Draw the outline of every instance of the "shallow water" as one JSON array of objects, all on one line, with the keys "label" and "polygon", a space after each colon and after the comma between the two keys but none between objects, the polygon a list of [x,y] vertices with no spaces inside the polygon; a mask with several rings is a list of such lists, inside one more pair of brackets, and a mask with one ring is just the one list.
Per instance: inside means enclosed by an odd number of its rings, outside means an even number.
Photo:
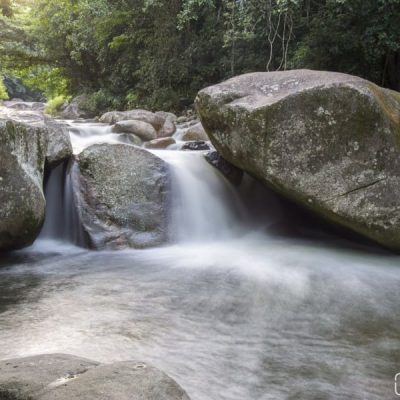
[{"label": "shallow water", "polygon": [[[41,241],[32,248],[16,254],[3,261],[0,271],[0,359],[54,352],[69,353],[105,362],[132,359],[138,359],[155,364],[176,379],[187,391],[192,400],[289,399],[394,399],[394,375],[400,371],[400,342],[399,299],[400,273],[398,257],[374,255],[304,242],[274,239],[255,234],[226,242],[177,246],[141,251],[96,253],[54,243]],[[55,252],[49,255],[50,244]]]}]

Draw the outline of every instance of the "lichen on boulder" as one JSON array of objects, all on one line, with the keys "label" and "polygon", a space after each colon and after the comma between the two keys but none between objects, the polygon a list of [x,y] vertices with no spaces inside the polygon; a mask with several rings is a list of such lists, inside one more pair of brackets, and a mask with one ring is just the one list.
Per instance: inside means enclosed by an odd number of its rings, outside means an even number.
[{"label": "lichen on boulder", "polygon": [[76,164],[73,169],[73,183],[82,226],[89,239],[89,246],[96,249],[113,249],[130,247],[137,248],[144,248],[164,244],[168,238],[169,170],[165,162],[146,150],[134,146],[122,144],[100,144],[89,147],[78,156]]},{"label": "lichen on boulder", "polygon": [[45,157],[47,145],[47,130],[41,123],[29,124],[8,119],[0,119],[0,250],[6,250],[17,249],[32,244],[39,233],[44,220],[45,208],[45,201],[43,191],[43,176]]},{"label": "lichen on boulder", "polygon": [[363,79],[344,74],[304,70],[295,71],[245,74],[200,91],[196,100],[197,109],[203,125],[213,144],[224,159],[257,178],[269,187],[320,215],[328,221],[345,227],[392,249],[400,250],[400,94],[379,87]]}]

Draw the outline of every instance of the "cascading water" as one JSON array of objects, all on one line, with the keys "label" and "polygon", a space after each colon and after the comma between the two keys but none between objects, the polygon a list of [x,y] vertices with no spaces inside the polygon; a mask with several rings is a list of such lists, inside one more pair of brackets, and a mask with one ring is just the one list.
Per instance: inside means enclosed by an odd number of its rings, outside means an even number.
[{"label": "cascading water", "polygon": [[[242,208],[235,189],[197,153],[158,151],[156,153],[171,165],[174,186],[173,223],[179,243],[146,250],[114,252],[92,252],[64,247],[57,253],[27,249],[0,262],[0,312],[0,359],[47,353],[68,353],[104,362],[136,359],[155,364],[176,380],[188,393],[191,400],[249,400],[325,399],[380,400],[393,398],[394,375],[399,372],[400,333],[398,288],[400,284],[399,257],[375,253],[328,243],[269,236],[240,225]],[[47,185],[48,217],[41,236],[66,239],[65,232],[74,229],[67,223],[74,219],[59,210],[69,208],[72,190],[69,171],[64,164],[53,171]],[[74,123],[72,133],[75,154],[92,142],[120,142],[119,136],[109,136],[109,127]],[[271,209],[274,219],[281,218],[274,210],[276,199],[260,198],[255,203]]]},{"label": "cascading water", "polygon": [[49,239],[67,242],[75,245],[84,246],[83,232],[80,226],[78,214],[75,205],[73,190],[71,171],[73,167],[74,161],[70,160],[59,165],[50,172],[45,188],[46,206],[46,213],[45,222],[40,235],[39,239]]},{"label": "cascading water", "polygon": [[[245,210],[235,189],[216,169],[207,163],[202,152],[163,150],[154,151],[154,154],[163,159],[170,165],[172,178],[172,192],[171,221],[170,228],[172,241],[181,243],[217,240],[225,240],[236,236],[240,233],[241,222],[244,218]],[[41,238],[65,240],[75,244],[83,244],[82,234],[74,204],[74,198],[70,172],[73,160],[67,165],[60,165],[51,172],[45,190],[47,202],[46,221],[42,231]],[[126,136],[119,134],[112,133],[110,126],[102,124],[71,123],[70,135],[74,153],[78,154],[86,148],[94,144],[105,143],[113,144],[118,143],[126,143]]]},{"label": "cascading water", "polygon": [[179,242],[222,240],[234,237],[240,230],[241,220],[244,216],[245,212],[238,195],[230,183],[213,167],[207,163],[202,152],[193,152],[163,150],[152,152],[166,161],[170,165],[172,177],[172,216],[171,227],[173,238]]}]

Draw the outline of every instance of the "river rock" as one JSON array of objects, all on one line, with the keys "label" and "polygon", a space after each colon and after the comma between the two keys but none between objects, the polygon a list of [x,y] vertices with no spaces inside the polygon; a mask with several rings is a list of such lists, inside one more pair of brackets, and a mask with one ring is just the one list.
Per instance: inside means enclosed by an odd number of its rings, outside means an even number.
[{"label": "river rock", "polygon": [[295,71],[245,74],[200,91],[196,100],[197,108],[204,126],[218,152],[228,161],[257,178],[276,191],[313,211],[332,223],[341,225],[393,249],[400,251],[400,94],[377,86],[363,79],[343,74],[304,70]]},{"label": "river rock", "polygon": [[104,114],[99,118],[99,122],[113,125],[114,124],[125,119],[125,112],[117,111],[109,111],[111,112],[107,112]]},{"label": "river rock", "polygon": [[157,133],[153,126],[149,123],[137,120],[125,120],[116,123],[111,130],[116,133],[130,133],[134,134],[144,141],[149,141],[157,138]]},{"label": "river rock", "polygon": [[100,117],[99,121],[103,123],[114,124],[121,121],[129,120],[133,120],[145,122],[153,126],[153,127],[157,132],[162,128],[164,124],[166,119],[162,115],[151,112],[146,110],[136,109],[137,110],[123,111],[114,111],[108,112],[104,114]]},{"label": "river rock", "polygon": [[211,146],[210,146],[209,142],[198,140],[200,141],[189,141],[185,143],[182,145],[181,150],[199,151],[210,150],[211,150]]},{"label": "river rock", "polygon": [[6,250],[15,249],[27,246],[33,243],[39,233],[44,219],[45,207],[45,201],[43,191],[44,162],[53,167],[72,156],[72,148],[66,126],[61,123],[46,118],[40,110],[34,110],[31,106],[26,109],[20,109],[0,107],[0,245],[0,250]]},{"label": "river rock", "polygon": [[30,124],[10,119],[4,119],[0,118],[0,242],[0,250],[7,250],[20,248],[32,244],[39,233],[44,220],[45,210],[45,200],[43,192],[43,177],[45,158],[47,147],[47,130],[41,121],[32,121]]},{"label": "river rock", "polygon": [[169,169],[165,162],[146,150],[133,146],[122,144],[100,144],[89,147],[80,154],[73,169],[73,176],[74,188],[83,230],[88,235],[90,247],[98,249],[113,249],[129,247],[142,248],[159,245],[167,241],[169,185]]},{"label": "river rock", "polygon": [[68,125],[56,121],[48,118],[46,125],[48,129],[48,142],[46,154],[46,161],[48,165],[52,168],[56,167],[57,165],[66,160],[72,156],[73,152],[72,146],[68,130]]},{"label": "river rock", "polygon": [[200,122],[199,122],[194,125],[190,126],[181,136],[181,140],[186,141],[207,141],[209,140],[208,136]]},{"label": "river rock", "polygon": [[236,186],[240,185],[243,179],[243,175],[244,175],[243,171],[224,159],[217,151],[209,151],[205,156],[206,160],[213,166],[219,170],[230,182]]},{"label": "river rock", "polygon": [[140,147],[141,146],[143,145],[143,140],[136,135],[131,133],[123,133],[119,135],[119,136],[122,142],[129,144],[135,145]]},{"label": "river rock", "polygon": [[71,100],[71,101],[64,104],[61,108],[59,115],[60,118],[73,120],[83,118],[89,118],[94,116],[94,114],[87,111],[84,108],[85,103],[89,100],[87,95],[79,95]]},{"label": "river rock", "polygon": [[145,148],[152,149],[164,149],[171,145],[176,144],[176,140],[170,137],[166,137],[164,138],[159,138],[145,143],[144,146]]},{"label": "river rock", "polygon": [[160,116],[166,120],[168,120],[168,119],[175,123],[177,122],[178,117],[174,114],[170,112],[161,111],[157,111],[155,114]]},{"label": "river rock", "polygon": [[145,362],[132,361],[118,362],[111,364],[101,364],[97,362],[69,355],[59,354],[50,354],[17,359],[0,361],[0,398],[16,400],[95,400],[101,399],[114,400],[189,400],[188,396],[180,386],[163,372]]},{"label": "river rock", "polygon": [[20,110],[21,110],[44,111],[46,104],[47,103],[39,102],[26,102],[22,100],[18,99],[14,99],[12,100],[3,102],[3,106],[4,106],[11,109]]},{"label": "river rock", "polygon": [[167,118],[162,128],[157,132],[157,136],[160,138],[171,137],[176,131],[176,126],[173,120]]}]

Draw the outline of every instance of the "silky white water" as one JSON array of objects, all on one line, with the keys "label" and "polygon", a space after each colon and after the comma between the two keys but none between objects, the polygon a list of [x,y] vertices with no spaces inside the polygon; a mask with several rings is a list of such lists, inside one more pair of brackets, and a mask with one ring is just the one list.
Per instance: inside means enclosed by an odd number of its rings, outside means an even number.
[{"label": "silky white water", "polygon": [[153,363],[171,376],[185,389],[192,400],[370,399],[377,400],[394,398],[394,375],[400,371],[400,278],[399,257],[346,243],[328,235],[326,240],[312,241],[275,235],[273,230],[253,231],[243,219],[260,220],[258,226],[267,226],[285,219],[286,209],[278,201],[264,198],[271,212],[254,216],[255,208],[198,154],[166,151],[158,154],[171,165],[175,198],[172,205],[175,209],[172,224],[177,230],[174,243],[162,248],[113,252],[91,252],[73,245],[65,238],[63,243],[41,239],[31,248],[3,257],[0,263],[0,359],[44,353],[64,352],[105,362],[134,359]]}]

